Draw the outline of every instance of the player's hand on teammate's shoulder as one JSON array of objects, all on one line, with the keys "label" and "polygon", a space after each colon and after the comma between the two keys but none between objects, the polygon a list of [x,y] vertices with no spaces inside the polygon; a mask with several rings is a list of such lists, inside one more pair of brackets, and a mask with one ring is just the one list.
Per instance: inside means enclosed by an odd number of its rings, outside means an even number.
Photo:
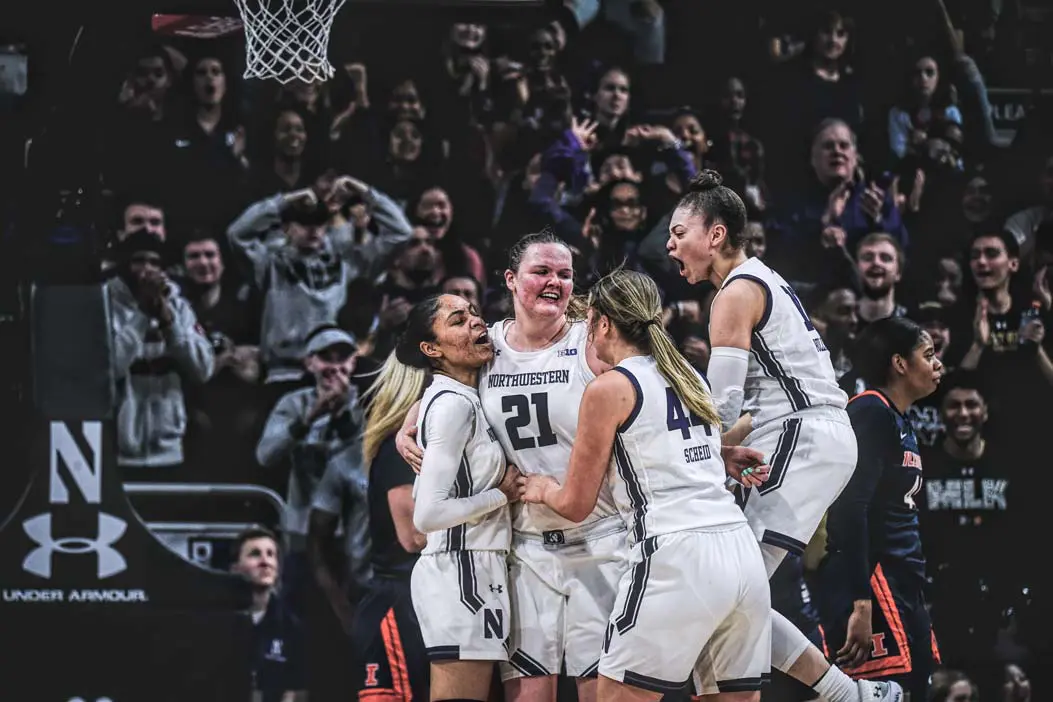
[{"label": "player's hand on teammate's shoulder", "polygon": [[770,466],[766,464],[762,453],[752,448],[737,446],[724,446],[721,451],[727,474],[745,487],[758,487],[768,480],[770,473]]}]

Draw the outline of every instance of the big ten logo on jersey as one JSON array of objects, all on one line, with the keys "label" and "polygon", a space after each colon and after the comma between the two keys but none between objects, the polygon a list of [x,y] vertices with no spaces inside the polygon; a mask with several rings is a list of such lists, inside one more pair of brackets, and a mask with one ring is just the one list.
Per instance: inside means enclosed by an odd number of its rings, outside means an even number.
[{"label": "big ten logo on jersey", "polygon": [[498,440],[495,432],[491,426],[486,426],[486,432],[488,437],[491,442],[495,442]]},{"label": "big ten logo on jersey", "polygon": [[829,353],[828,349],[822,339],[810,318],[803,304],[800,300],[793,288],[788,285],[784,285],[780,288],[786,293],[804,321],[804,325],[807,332],[812,336],[812,340],[818,353]]},{"label": "big ten logo on jersey", "polygon": [[483,617],[484,639],[505,640],[504,614],[504,610],[499,608],[483,608]]},{"label": "big ten logo on jersey", "polygon": [[578,348],[565,348],[557,351],[557,357],[570,357],[577,356],[578,352]]}]

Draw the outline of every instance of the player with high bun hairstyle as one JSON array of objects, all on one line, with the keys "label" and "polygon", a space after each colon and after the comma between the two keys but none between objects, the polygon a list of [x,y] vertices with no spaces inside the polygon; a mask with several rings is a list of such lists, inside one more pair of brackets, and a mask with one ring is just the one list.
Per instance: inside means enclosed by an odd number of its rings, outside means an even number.
[{"label": "player with high bun hairstyle", "polygon": [[[729,438],[746,435],[741,444],[761,451],[771,467],[769,482],[757,489],[740,488],[740,503],[760,545],[769,579],[788,552],[802,553],[825,513],[852,477],[857,457],[856,439],[846,412],[847,396],[838,386],[829,353],[793,288],[775,271],[745,253],[746,208],[738,194],[723,185],[721,175],[705,169],[695,177],[670,219],[667,251],[689,283],[711,282],[718,290],[710,310],[711,359],[707,371],[722,424]],[[860,680],[858,684],[828,662],[821,652],[785,617],[772,610],[772,666],[814,689],[822,699],[834,702],[897,702],[903,698],[902,687],[895,683]]]},{"label": "player with high bun hairstyle", "polygon": [[[522,501],[545,505],[569,520],[583,519],[593,510],[601,485],[611,484],[620,515],[628,528],[632,568],[622,578],[608,625],[599,666],[598,698],[606,702],[656,702],[665,693],[678,691],[698,666],[705,679],[694,681],[697,692],[720,702],[756,702],[770,671],[770,594],[762,557],[744,516],[725,486],[726,472],[721,456],[720,420],[701,375],[681,356],[662,324],[662,303],[658,288],[650,278],[638,272],[618,270],[597,281],[589,295],[589,329],[597,356],[614,367],[588,384],[579,409],[578,432],[564,483],[546,475],[525,475]],[[764,465],[756,472],[748,468],[747,483],[761,486],[768,469]],[[669,646],[669,632],[676,632],[676,645]]]}]

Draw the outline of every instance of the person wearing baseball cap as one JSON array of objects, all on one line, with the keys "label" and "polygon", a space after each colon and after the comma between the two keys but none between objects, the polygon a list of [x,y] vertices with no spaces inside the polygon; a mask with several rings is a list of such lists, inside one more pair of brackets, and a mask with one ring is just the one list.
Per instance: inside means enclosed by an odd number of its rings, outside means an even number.
[{"label": "person wearing baseball cap", "polygon": [[332,324],[323,324],[314,328],[305,339],[303,364],[315,380],[314,385],[294,390],[283,395],[272,411],[256,448],[256,458],[264,469],[288,471],[288,489],[282,523],[287,556],[284,595],[297,614],[302,614],[312,575],[306,554],[306,549],[311,499],[331,457],[343,451],[357,440],[363,425],[358,388],[350,381],[356,365],[357,341],[353,335]]}]

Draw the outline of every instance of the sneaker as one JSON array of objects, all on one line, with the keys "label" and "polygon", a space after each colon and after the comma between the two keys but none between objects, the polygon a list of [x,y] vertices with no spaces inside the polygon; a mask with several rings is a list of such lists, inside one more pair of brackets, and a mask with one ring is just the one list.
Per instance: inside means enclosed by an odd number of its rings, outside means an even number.
[{"label": "sneaker", "polygon": [[904,696],[904,692],[901,685],[895,682],[859,680],[857,682],[860,694],[860,697],[863,702],[903,702]]}]

